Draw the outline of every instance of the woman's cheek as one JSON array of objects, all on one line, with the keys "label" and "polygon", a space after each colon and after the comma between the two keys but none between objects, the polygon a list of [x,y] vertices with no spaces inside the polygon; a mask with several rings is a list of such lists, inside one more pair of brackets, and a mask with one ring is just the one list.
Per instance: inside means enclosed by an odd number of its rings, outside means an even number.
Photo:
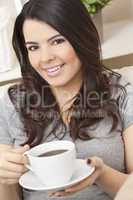
[{"label": "woman's cheek", "polygon": [[65,61],[68,62],[74,61],[77,56],[76,55],[75,50],[74,52],[73,48],[70,47],[68,48],[63,52],[62,50],[62,59],[63,57]]}]

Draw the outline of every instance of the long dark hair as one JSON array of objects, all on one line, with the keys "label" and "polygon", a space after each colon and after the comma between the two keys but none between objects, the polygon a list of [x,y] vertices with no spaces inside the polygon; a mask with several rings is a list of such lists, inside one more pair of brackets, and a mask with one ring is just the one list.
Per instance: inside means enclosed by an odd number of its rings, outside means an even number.
[{"label": "long dark hair", "polygon": [[[85,140],[91,139],[88,132],[83,127],[90,127],[108,115],[113,118],[112,128],[111,130],[115,129],[118,123],[119,115],[117,103],[111,96],[111,90],[112,86],[110,82],[110,77],[113,76],[119,77],[121,76],[106,69],[103,65],[101,59],[101,48],[98,33],[91,19],[91,18],[83,4],[80,0],[31,0],[25,4],[21,12],[17,18],[15,24],[13,38],[13,46],[21,67],[22,77],[22,83],[14,86],[9,89],[9,95],[16,109],[19,113],[21,119],[24,125],[24,128],[27,134],[28,139],[26,142],[33,146],[38,145],[46,136],[46,129],[51,124],[53,119],[57,122],[53,124],[53,128],[47,137],[52,134],[62,140],[66,132],[57,135],[56,130],[61,123],[64,127],[63,121],[62,121],[58,105],[55,98],[50,89],[47,82],[34,70],[29,61],[24,39],[23,30],[23,25],[26,19],[33,19],[43,21],[51,26],[55,29],[69,41],[73,47],[82,64],[83,80],[83,84],[75,98],[72,107],[68,110],[71,110],[70,129],[70,135],[74,141],[78,138]],[[39,104],[37,104],[37,98],[36,94],[39,94],[41,100]],[[45,97],[42,93],[42,88],[45,88]],[[87,100],[84,94],[90,95]]]}]

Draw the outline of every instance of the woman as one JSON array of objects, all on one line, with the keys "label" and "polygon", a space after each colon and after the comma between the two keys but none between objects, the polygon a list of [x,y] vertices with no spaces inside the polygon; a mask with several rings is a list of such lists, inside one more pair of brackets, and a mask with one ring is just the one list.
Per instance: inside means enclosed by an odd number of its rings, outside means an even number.
[{"label": "woman", "polygon": [[18,183],[18,179],[25,171],[26,157],[22,155],[27,149],[41,143],[53,140],[71,140],[75,142],[78,158],[88,159],[88,163],[94,166],[96,170],[92,175],[81,182],[65,190],[50,194],[50,198],[46,192],[38,192],[22,189],[23,200],[37,200],[67,198],[71,200],[77,199],[92,200],[108,200],[112,199],[130,173],[133,169],[133,163],[132,158],[133,150],[132,146],[133,116],[132,108],[133,100],[133,91],[131,85],[126,82],[123,77],[105,68],[102,63],[100,53],[100,44],[98,34],[85,7],[80,0],[30,0],[23,8],[15,23],[13,38],[13,45],[21,67],[22,77],[22,82],[18,85],[12,86],[1,100],[0,125],[1,129],[0,140],[0,171],[1,193],[4,199],[10,199],[10,196],[14,194],[14,199],[21,198]]}]

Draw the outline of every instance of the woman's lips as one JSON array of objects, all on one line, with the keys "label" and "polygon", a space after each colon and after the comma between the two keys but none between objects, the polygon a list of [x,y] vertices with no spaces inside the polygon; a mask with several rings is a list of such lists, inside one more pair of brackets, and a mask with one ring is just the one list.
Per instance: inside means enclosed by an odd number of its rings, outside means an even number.
[{"label": "woman's lips", "polygon": [[62,68],[64,64],[61,64],[63,65],[59,65],[54,67],[51,67],[46,69],[45,67],[45,70],[48,76],[55,76],[59,74],[61,69]]}]

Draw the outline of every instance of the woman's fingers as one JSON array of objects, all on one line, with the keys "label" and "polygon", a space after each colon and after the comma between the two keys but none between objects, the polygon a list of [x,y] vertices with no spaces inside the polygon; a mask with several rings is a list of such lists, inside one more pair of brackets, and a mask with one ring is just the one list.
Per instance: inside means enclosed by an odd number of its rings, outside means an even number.
[{"label": "woman's fingers", "polygon": [[0,181],[1,184],[12,185],[10,184],[15,184],[19,182],[19,181],[18,177],[17,179],[11,179],[5,178],[1,178]]},{"label": "woman's fingers", "polygon": [[73,186],[66,189],[65,188],[65,192],[69,192],[67,193],[73,192],[71,193],[76,192],[77,192],[85,188],[86,188],[86,186],[92,185],[92,181],[93,183],[92,178],[93,177],[87,177],[87,178],[80,182],[74,185]]},{"label": "woman's fingers", "polygon": [[18,181],[20,177],[27,169],[25,167],[26,162],[27,164],[27,159],[25,155],[23,154],[30,148],[28,147],[30,146],[26,145],[22,147],[12,147],[10,146],[6,148],[1,146],[0,153],[0,183],[7,184],[11,184],[18,183]]},{"label": "woman's fingers", "polygon": [[[21,164],[25,164],[27,163],[27,159],[25,155],[23,155],[25,151],[26,151],[30,148],[29,147],[28,145],[23,146],[25,147],[21,147],[9,149],[5,152],[1,152],[0,155],[0,160],[4,160],[15,163]],[[1,165],[2,161],[1,163],[0,161],[0,167]]]},{"label": "woman's fingers", "polygon": [[14,172],[20,173],[24,173],[27,169],[23,164],[18,164],[6,161],[3,161],[2,165],[1,163],[1,169]]},{"label": "woman's fingers", "polygon": [[[81,181],[76,184],[75,184],[72,186],[63,190],[51,193],[50,196],[67,196],[79,191],[80,191],[86,188],[87,186],[92,185],[93,182],[95,178],[93,177],[92,179],[92,175],[88,177]],[[95,174],[95,172],[92,173]]]},{"label": "woman's fingers", "polygon": [[13,152],[17,153],[22,154],[26,151],[30,149],[28,148],[30,148],[28,144],[26,144],[26,145],[18,147],[12,148],[12,152]]},{"label": "woman's fingers", "polygon": [[87,163],[92,166],[93,166],[97,169],[103,167],[103,163],[104,164],[102,159],[98,157],[92,157],[88,159],[87,158]]},{"label": "woman's fingers", "polygon": [[25,156],[24,155],[12,152],[6,152],[5,155],[3,155],[4,158],[3,159],[9,162],[11,162],[21,164],[25,164]]},{"label": "woman's fingers", "polygon": [[15,178],[15,179],[20,177],[22,174],[20,173],[15,172],[7,171],[1,169],[0,172],[0,177],[3,178],[9,178],[10,179]]},{"label": "woman's fingers", "polygon": [[[29,161],[27,161],[27,156],[24,155],[25,152],[30,149],[29,145],[25,144],[27,145],[25,145],[21,147],[13,148],[11,152],[15,153],[22,156],[22,158],[20,158],[20,163],[25,164]],[[19,158],[18,156],[18,160],[19,162]]]},{"label": "woman's fingers", "polygon": [[84,189],[88,186],[92,184],[93,180],[92,181],[92,177],[87,177],[87,178],[80,182],[76,184],[75,184],[72,186],[61,191],[56,192],[51,194],[53,196],[67,196],[79,191],[83,190]]}]

